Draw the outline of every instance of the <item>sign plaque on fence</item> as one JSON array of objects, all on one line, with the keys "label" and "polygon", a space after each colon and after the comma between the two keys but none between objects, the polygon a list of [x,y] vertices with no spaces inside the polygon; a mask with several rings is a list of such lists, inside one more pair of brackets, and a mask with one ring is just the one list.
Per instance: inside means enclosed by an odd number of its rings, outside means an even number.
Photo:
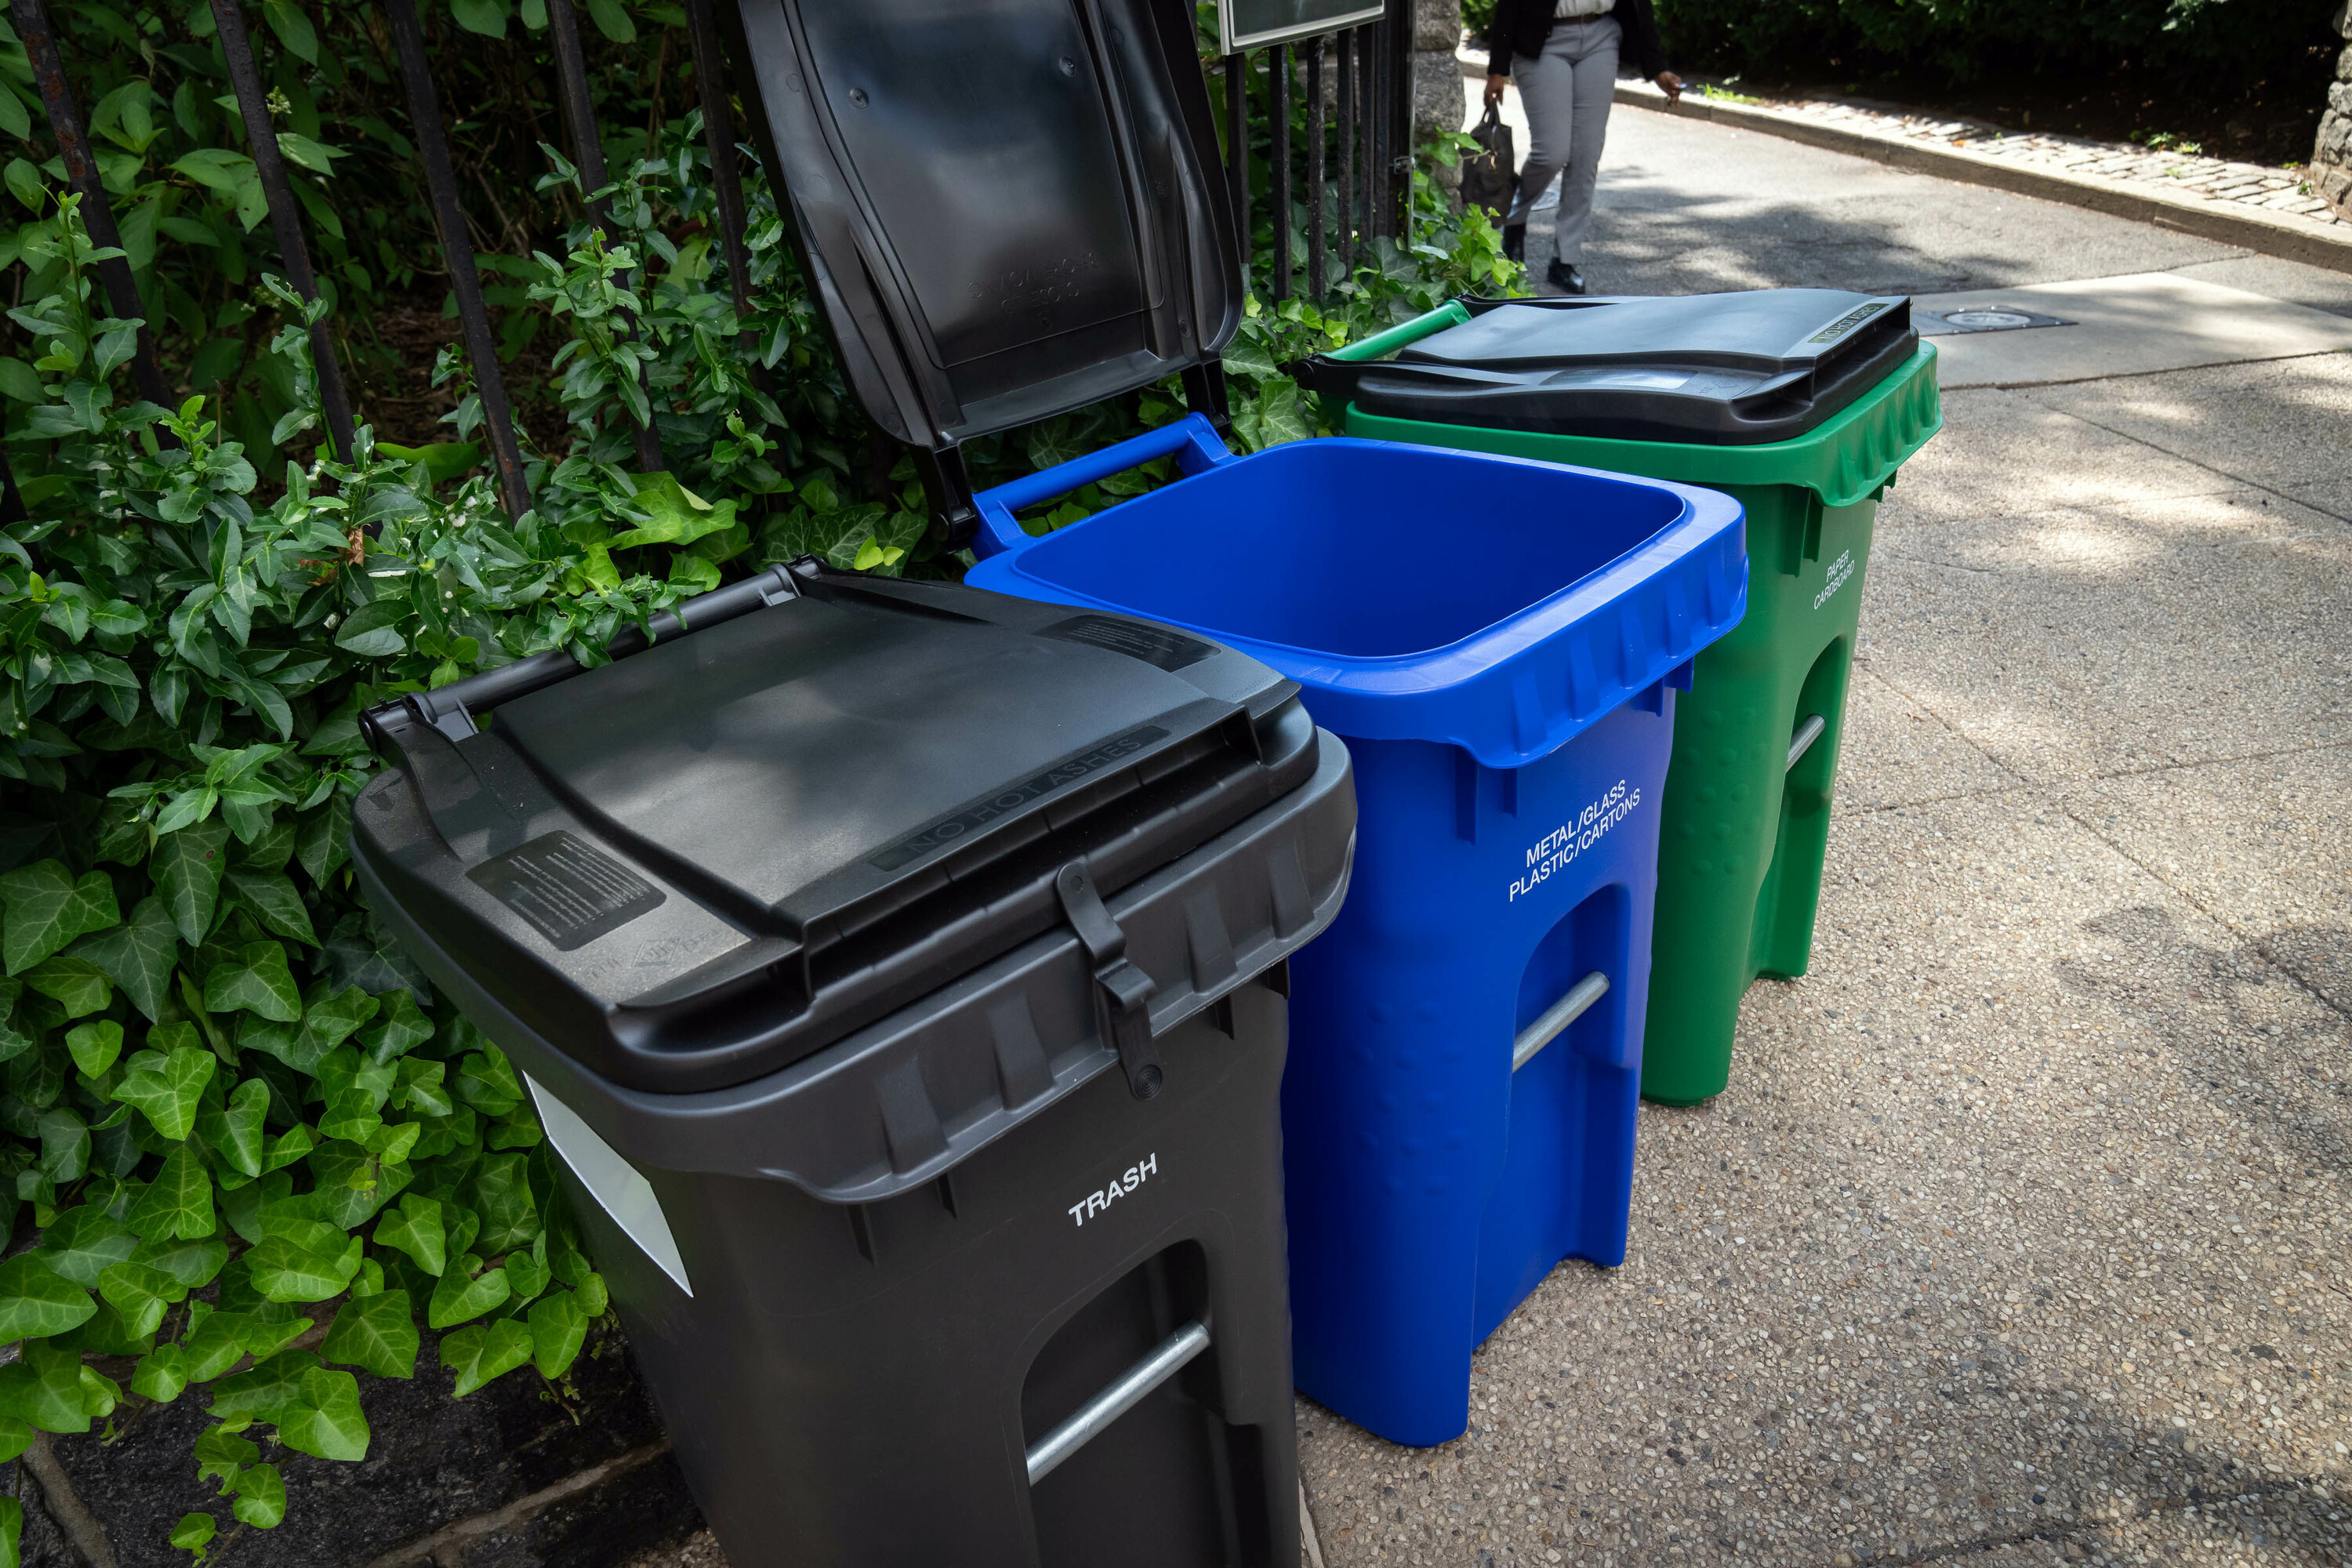
[{"label": "sign plaque on fence", "polygon": [[1379,0],[1217,0],[1221,52],[1230,54],[1307,37],[1381,19],[1387,7]]}]

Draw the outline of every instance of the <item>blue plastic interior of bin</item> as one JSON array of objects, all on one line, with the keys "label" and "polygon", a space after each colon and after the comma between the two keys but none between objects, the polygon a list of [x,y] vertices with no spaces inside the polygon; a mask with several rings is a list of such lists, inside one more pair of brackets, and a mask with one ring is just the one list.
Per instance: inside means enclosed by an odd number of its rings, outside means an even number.
[{"label": "blue plastic interior of bin", "polygon": [[966,581],[1000,592],[1122,611],[1207,635],[1259,658],[1302,684],[1318,721],[1344,734],[1460,743],[1490,766],[1524,766],[1665,677],[1740,618],[1747,591],[1743,515],[1738,502],[1717,492],[1529,460],[1349,438],[1300,441],[1218,461],[1181,479],[979,563]]},{"label": "blue plastic interior of bin", "polygon": [[[1425,461],[1427,451],[1383,445],[1345,450],[1328,441],[1286,445],[1128,501],[1118,512],[1047,536],[1024,555],[1024,569],[1083,595],[1120,602],[1134,612],[1293,649],[1304,657],[1396,658],[1432,652],[1488,630],[1590,576],[1675,522],[1685,509],[1679,496],[1591,474],[1513,464],[1463,466]],[[1152,544],[1149,570],[1139,574],[1136,546]]]}]

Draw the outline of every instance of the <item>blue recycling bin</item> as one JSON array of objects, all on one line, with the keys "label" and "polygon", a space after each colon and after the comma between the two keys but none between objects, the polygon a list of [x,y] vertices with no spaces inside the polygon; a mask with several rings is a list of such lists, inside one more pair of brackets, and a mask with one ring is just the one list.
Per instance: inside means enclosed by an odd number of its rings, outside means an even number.
[{"label": "blue recycling bin", "polygon": [[[1292,1047],[1283,1090],[1296,1381],[1300,1390],[1383,1437],[1418,1447],[1451,1440],[1466,1427],[1470,1354],[1563,1258],[1615,1267],[1624,1258],[1663,781],[1669,761],[1675,690],[1688,689],[1694,656],[1741,619],[1748,577],[1740,505],[1713,491],[1522,459],[1338,437],[1234,456],[1199,415],[981,495],[976,586],[1075,606],[1059,631],[1180,668],[1209,653],[1189,632],[1242,649],[1297,681],[1316,721],[1346,739],[1356,765],[1360,815],[1353,891],[1334,925],[1292,962]],[[1033,538],[1013,514],[1142,462],[1172,453],[1183,478],[1055,532]],[[1171,628],[1152,647],[1090,608],[1148,617]]]}]

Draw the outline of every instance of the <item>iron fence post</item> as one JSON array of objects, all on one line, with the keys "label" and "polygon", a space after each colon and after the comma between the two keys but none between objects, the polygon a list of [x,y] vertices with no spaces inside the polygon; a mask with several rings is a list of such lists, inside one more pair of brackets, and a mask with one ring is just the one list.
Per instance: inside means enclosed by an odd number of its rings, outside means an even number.
[{"label": "iron fence post", "polygon": [[1336,119],[1339,159],[1338,200],[1336,205],[1337,236],[1341,283],[1352,283],[1354,266],[1356,94],[1356,29],[1344,29],[1337,35],[1338,100]]},{"label": "iron fence post", "polygon": [[1306,42],[1306,90],[1307,100],[1307,285],[1309,296],[1319,308],[1325,298],[1327,279],[1326,232],[1326,116],[1324,101],[1325,39],[1318,35]]},{"label": "iron fence post", "polygon": [[[546,0],[558,68],[560,93],[573,142],[573,156],[582,182],[582,195],[593,223],[609,234],[611,224],[604,204],[595,195],[608,182],[589,88],[576,12],[570,0]],[[640,470],[657,473],[666,468],[653,418],[638,423],[632,418]],[[624,341],[635,341],[635,323],[622,313],[618,333]],[[641,389],[646,386],[642,360],[635,370]]]},{"label": "iron fence post", "polygon": [[[237,0],[211,0],[211,8],[289,282],[306,303],[316,304],[320,293],[293,193]],[[331,331],[323,318],[308,328],[320,396],[334,453],[340,462],[350,463],[353,451],[353,417]]]},{"label": "iron fence post", "polygon": [[456,300],[504,506],[517,519],[530,509],[531,502],[464,215],[458,201],[455,174],[413,0],[383,0],[384,13],[394,39],[435,222]]},{"label": "iron fence post", "polygon": [[1248,86],[1248,65],[1246,53],[1237,52],[1223,56],[1229,181],[1237,227],[1242,275],[1245,289],[1253,244],[1250,214]]},{"label": "iron fence post", "polygon": [[1290,68],[1288,46],[1277,43],[1268,50],[1268,93],[1272,139],[1270,160],[1275,169],[1268,194],[1273,204],[1274,257],[1269,293],[1276,303],[1289,298],[1291,265],[1292,181],[1289,125]]},{"label": "iron fence post", "polygon": [[[71,187],[81,196],[80,212],[84,228],[96,248],[121,249],[121,240],[86,135],[83,121],[64,74],[53,30],[41,0],[13,0],[12,11],[17,33],[26,50]],[[131,367],[134,384],[142,398],[168,410],[173,405],[173,392],[162,374],[154,350],[154,335],[126,257],[119,256],[95,263],[113,317],[140,322]],[[167,431],[158,430],[160,439],[178,445]]]}]

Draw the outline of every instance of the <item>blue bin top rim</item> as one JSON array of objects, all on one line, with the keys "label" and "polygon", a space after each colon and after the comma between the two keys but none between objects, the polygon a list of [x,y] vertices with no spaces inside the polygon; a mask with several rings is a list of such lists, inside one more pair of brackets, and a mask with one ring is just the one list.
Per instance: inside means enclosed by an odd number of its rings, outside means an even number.
[{"label": "blue bin top rim", "polygon": [[[1675,496],[1677,514],[1640,543],[1571,583],[1462,639],[1418,653],[1344,657],[1232,633],[1213,626],[1138,611],[1109,598],[1077,591],[1026,570],[1024,558],[1036,544],[1117,516],[1118,506],[1041,537],[1025,536],[967,572],[966,582],[996,591],[1132,616],[1207,637],[1260,660],[1301,684],[1318,722],[1340,733],[1370,739],[1416,739],[1460,745],[1490,767],[1517,768],[1539,760],[1622,704],[1671,676],[1739,621],[1747,604],[1743,507],[1728,495],[1697,487],[1519,457],[1446,451],[1449,458],[1571,474]],[[1207,472],[1355,448],[1433,453],[1433,447],[1336,436],[1205,459],[1158,495]]]}]

